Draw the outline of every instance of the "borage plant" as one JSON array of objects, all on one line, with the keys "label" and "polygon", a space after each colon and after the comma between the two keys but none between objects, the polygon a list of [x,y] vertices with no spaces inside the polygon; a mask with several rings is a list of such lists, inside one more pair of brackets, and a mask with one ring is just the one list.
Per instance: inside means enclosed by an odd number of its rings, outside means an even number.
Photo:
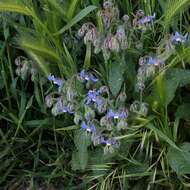
[{"label": "borage plant", "polygon": [[[42,120],[24,122],[26,112],[18,116],[18,121],[13,118],[17,128],[12,142],[16,142],[20,127],[28,139],[39,131],[37,129],[28,136],[23,126],[34,125],[41,129],[45,124],[51,131],[53,127],[55,141],[50,140],[52,136],[47,132],[46,128],[42,131],[47,135],[48,142],[42,138],[42,132],[40,132],[35,155],[32,151],[34,148],[28,150],[27,159],[31,160],[30,155],[35,158],[29,164],[34,161],[34,166],[31,172],[27,164],[27,178],[30,173],[32,184],[34,177],[39,176],[42,170],[48,182],[60,175],[64,180],[64,185],[71,189],[68,184],[74,181],[74,185],[80,183],[81,189],[184,189],[189,187],[189,176],[190,171],[189,164],[190,157],[188,140],[189,136],[188,124],[186,121],[190,120],[188,95],[189,89],[186,85],[190,82],[190,72],[186,66],[189,56],[189,49],[188,34],[181,34],[174,29],[178,28],[178,22],[171,24],[172,17],[189,2],[185,0],[179,2],[174,0],[167,4],[163,1],[159,1],[163,11],[150,12],[154,9],[154,1],[144,7],[145,11],[137,10],[134,14],[130,13],[123,15],[115,3],[111,1],[104,1],[102,9],[98,11],[96,16],[97,24],[93,21],[81,24],[79,31],[67,30],[80,21],[86,15],[98,7],[88,6],[74,17],[74,13],[77,9],[79,0],[73,2],[47,0],[41,1],[4,1],[0,2],[0,11],[8,11],[20,13],[30,16],[21,18],[27,22],[21,22],[33,28],[28,29],[13,22],[15,28],[20,34],[16,42],[34,61],[21,57],[16,58],[16,72],[28,85],[29,75],[35,84],[35,97],[44,115]],[[79,66],[84,53],[81,44],[83,38],[86,49],[83,69],[76,71]],[[47,107],[51,109],[53,117],[48,118],[43,99],[43,94],[47,95],[45,99]],[[128,9],[137,8],[127,1],[123,3],[118,1],[119,6],[126,5]],[[54,86],[47,84],[39,69],[43,71],[48,79]],[[56,166],[47,178],[47,166]],[[32,97],[26,105],[26,111],[34,104]],[[24,100],[22,97],[18,107],[25,111]],[[64,140],[62,143],[62,135],[58,142],[56,132],[63,134]],[[72,170],[78,170],[77,174],[68,172],[71,162]],[[168,34],[170,23],[174,32],[172,35]],[[73,150],[70,164],[66,163],[70,158],[70,150]],[[164,20],[158,16],[160,12],[164,12]],[[57,147],[53,154],[53,148],[49,148],[50,144]],[[188,23],[186,19],[181,18],[179,22]],[[46,170],[36,162],[45,164]],[[30,116],[40,117],[38,112]],[[48,151],[41,148],[45,143]],[[8,112],[6,106],[3,106],[4,112]],[[72,139],[74,139],[75,149],[73,149]],[[36,88],[39,82],[40,91]],[[62,24],[66,25],[58,31]],[[92,1],[97,6],[98,1]],[[177,87],[184,87],[183,91]],[[67,4],[68,10],[64,9]],[[71,174],[74,179],[70,179]]]},{"label": "borage plant", "polygon": [[[171,81],[166,79],[172,71],[171,67],[177,65],[180,61],[175,61],[168,64],[170,60],[175,60],[177,56],[182,50],[188,46],[188,34],[182,35],[177,32],[160,41],[158,46],[151,49],[147,40],[150,35],[154,38],[153,33],[156,14],[146,15],[143,10],[137,10],[133,18],[125,14],[121,17],[117,6],[111,1],[105,1],[101,10],[97,14],[97,26],[91,22],[84,23],[78,31],[78,37],[83,38],[86,46],[86,54],[84,64],[84,69],[77,74],[66,80],[58,78],[53,75],[49,75],[48,79],[59,87],[46,97],[46,103],[51,109],[54,116],[65,113],[72,115],[76,127],[71,126],[67,128],[77,128],[74,133],[74,140],[76,148],[72,156],[72,168],[75,170],[84,170],[89,167],[93,172],[87,180],[93,181],[91,188],[100,189],[123,189],[134,186],[133,182],[141,177],[142,179],[134,187],[139,187],[159,189],[161,186],[172,187],[170,166],[177,172],[172,159],[169,160],[169,166],[167,156],[173,150],[183,152],[175,143],[177,139],[172,137],[166,117],[168,113],[166,100],[169,95],[165,94],[165,88],[170,88]],[[94,63],[99,63],[93,69],[91,57]],[[169,86],[165,87],[164,81]]]}]

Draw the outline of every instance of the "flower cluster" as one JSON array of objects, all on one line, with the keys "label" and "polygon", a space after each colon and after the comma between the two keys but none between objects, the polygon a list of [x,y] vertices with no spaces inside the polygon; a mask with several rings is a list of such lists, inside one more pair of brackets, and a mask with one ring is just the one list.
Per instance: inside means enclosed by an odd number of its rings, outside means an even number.
[{"label": "flower cluster", "polygon": [[31,76],[31,80],[34,81],[35,79],[35,77],[37,73],[37,69],[35,64],[30,60],[29,60],[26,58],[22,56],[20,56],[16,58],[15,61],[16,66],[17,66],[16,70],[16,74],[22,78],[22,80],[26,80],[28,76],[32,75]]},{"label": "flower cluster", "polygon": [[180,34],[180,33],[176,31],[175,34],[170,35],[169,39],[167,40],[165,46],[165,50],[172,53],[175,53],[175,48],[179,46],[180,45],[187,45],[189,40],[188,37],[189,36],[187,32],[184,36]]},{"label": "flower cluster", "polygon": [[140,57],[139,62],[139,66],[137,76],[136,90],[139,91],[143,91],[145,87],[145,83],[147,79],[155,74],[156,70],[157,69],[162,68],[165,64],[166,59],[172,54],[176,52],[175,47],[181,44],[182,45],[186,45],[188,42],[188,34],[187,32],[184,36],[178,33],[179,32],[174,32],[176,33],[171,35],[170,36],[169,40],[165,43],[165,46],[164,51],[156,56],[148,56]]},{"label": "flower cluster", "polygon": [[140,57],[139,62],[139,66],[140,66],[138,70],[137,77],[136,90],[139,91],[143,91],[145,87],[145,83],[147,79],[155,74],[156,68],[159,68],[164,66],[164,60],[161,59],[161,58],[154,56],[143,56],[145,57]]},{"label": "flower cluster", "polygon": [[79,75],[78,78],[83,82],[89,82],[96,83],[98,80],[95,76],[90,73],[89,73],[84,70],[82,70]]},{"label": "flower cluster", "polygon": [[133,20],[133,26],[139,28],[137,29],[145,30],[152,24],[156,17],[156,15],[154,12],[153,15],[151,15],[145,16],[145,14],[143,10],[138,10],[135,15],[134,19]]},{"label": "flower cluster", "polygon": [[81,28],[79,29],[78,34],[80,37],[84,37],[84,42],[85,44],[90,43],[94,46],[94,51],[96,54],[102,51],[105,60],[109,59],[112,52],[119,52],[128,48],[128,43],[126,31],[127,25],[129,19],[128,15],[124,15],[122,20],[119,19],[119,12],[118,8],[114,5],[112,1],[108,0],[109,1],[105,1],[103,5],[103,9],[98,12],[98,16],[102,22],[103,24],[103,28],[98,28],[92,23],[87,23],[83,24]]},{"label": "flower cluster", "polygon": [[181,43],[182,44],[186,44],[188,41],[188,34],[187,32],[184,36],[179,33],[180,32],[175,32],[175,34],[171,36],[171,42],[172,44],[177,45]]},{"label": "flower cluster", "polygon": [[48,80],[52,82],[57,86],[58,86],[58,91],[55,93],[48,94],[45,99],[47,107],[52,109],[51,110],[53,115],[56,116],[61,114],[64,113],[74,114],[75,110],[76,103],[74,100],[77,95],[76,91],[72,90],[74,89],[70,87],[66,81],[60,78],[58,78],[53,75],[49,75],[48,78]]},{"label": "flower cluster", "polygon": [[[108,86],[100,86],[98,89],[98,78],[93,75],[93,74],[83,70],[74,78],[78,81],[83,84],[84,87],[86,87],[86,82],[91,82],[92,84],[90,89],[86,89],[83,94],[77,93],[73,86],[71,89],[71,84],[73,79],[69,79],[65,81],[52,75],[48,75],[48,80],[54,82],[52,83],[62,88],[55,93],[52,93],[46,96],[46,103],[47,107],[51,108],[52,114],[56,116],[60,114],[66,113],[70,114],[74,116],[74,123],[80,126],[81,130],[85,131],[86,135],[90,135],[92,142],[95,146],[100,145],[104,145],[104,153],[112,153],[115,149],[119,148],[120,143],[115,136],[116,134],[119,135],[122,131],[127,129],[128,124],[127,121],[128,115],[128,111],[124,104],[126,97],[125,93],[123,92],[120,94],[117,100],[120,104],[115,104],[113,99],[110,98],[110,94]],[[82,102],[80,106],[78,103]]]},{"label": "flower cluster", "polygon": [[64,83],[64,80],[60,78],[56,78],[55,76],[50,74],[48,77],[48,80],[52,82],[53,82],[53,84],[57,85],[59,87],[59,91],[61,91],[61,89]]}]

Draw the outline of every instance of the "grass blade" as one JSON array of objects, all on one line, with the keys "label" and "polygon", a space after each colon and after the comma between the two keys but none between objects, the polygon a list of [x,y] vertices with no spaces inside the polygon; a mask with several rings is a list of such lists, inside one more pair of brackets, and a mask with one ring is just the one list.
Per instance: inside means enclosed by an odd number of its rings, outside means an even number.
[{"label": "grass blade", "polygon": [[84,17],[97,8],[96,6],[91,6],[93,5],[89,6],[80,11],[69,23],[56,33],[53,35],[58,35],[63,33],[67,30],[69,29],[74,25],[84,18]]}]

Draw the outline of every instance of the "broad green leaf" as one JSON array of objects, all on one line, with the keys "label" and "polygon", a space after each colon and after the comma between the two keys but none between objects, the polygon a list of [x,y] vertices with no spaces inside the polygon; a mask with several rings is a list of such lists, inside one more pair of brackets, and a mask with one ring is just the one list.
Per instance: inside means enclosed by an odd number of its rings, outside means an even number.
[{"label": "broad green leaf", "polygon": [[96,176],[101,176],[105,175],[107,171],[111,168],[112,164],[109,164],[112,162],[113,158],[116,155],[114,154],[104,154],[103,149],[101,146],[100,148],[92,152],[91,152],[89,160],[89,166],[93,173],[94,178]]},{"label": "broad green leaf", "polygon": [[110,66],[109,76],[109,80],[108,83],[111,91],[114,96],[116,96],[119,92],[121,88],[124,78],[123,77],[123,68],[121,64],[117,62],[112,62]]},{"label": "broad green leaf", "polygon": [[56,35],[64,33],[65,31],[69,29],[74,25],[84,18],[84,17],[97,8],[96,6],[91,6],[93,5],[89,6],[80,11],[69,23],[56,33],[54,34]]},{"label": "broad green leaf", "polygon": [[175,114],[175,117],[179,119],[183,119],[189,121],[190,121],[190,104],[189,103],[185,103],[181,105],[180,105],[177,110]]},{"label": "broad green leaf", "polygon": [[74,151],[72,155],[72,169],[75,170],[83,170],[87,167],[88,161],[88,147],[91,143],[90,139],[90,135],[86,134],[85,132],[81,130],[77,130],[75,133],[74,138],[74,142],[77,149],[77,151]]},{"label": "broad green leaf", "polygon": [[169,70],[165,73],[166,74],[162,73],[159,75],[158,75],[155,87],[152,93],[150,97],[149,95],[149,99],[153,101],[157,100],[160,104],[162,106],[166,106],[172,101],[175,96],[175,93],[178,87],[182,87],[190,83],[190,70],[186,69],[181,69],[173,68],[171,69],[167,69]]},{"label": "broad green leaf", "polygon": [[171,167],[178,175],[189,174],[190,174],[190,143],[186,142],[179,146],[181,149],[182,150],[178,150],[172,147],[169,148],[167,155],[168,160]]},{"label": "broad green leaf", "polygon": [[169,69],[167,73],[166,74],[166,105],[168,105],[173,99],[175,95],[175,92],[178,87],[182,87],[188,84],[189,82],[190,84],[190,70],[180,69]]}]

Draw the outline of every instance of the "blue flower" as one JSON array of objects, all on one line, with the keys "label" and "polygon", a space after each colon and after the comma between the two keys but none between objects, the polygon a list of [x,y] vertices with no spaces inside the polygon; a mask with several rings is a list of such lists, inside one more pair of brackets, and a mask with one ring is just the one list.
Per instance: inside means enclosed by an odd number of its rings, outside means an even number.
[{"label": "blue flower", "polygon": [[106,146],[104,148],[104,154],[111,153],[115,152],[114,151],[114,148],[119,148],[120,144],[120,142],[114,138],[110,138],[106,139],[105,138],[101,138],[101,144],[105,144]]},{"label": "blue flower", "polygon": [[118,114],[119,119],[126,119],[128,115],[126,111],[120,111]]},{"label": "blue flower", "polygon": [[137,21],[137,24],[142,25],[152,22],[153,22],[154,18],[155,20],[156,15],[155,12],[152,16],[150,15],[151,16],[146,16],[142,18]]},{"label": "blue flower", "polygon": [[93,102],[96,102],[97,100],[98,95],[99,97],[99,92],[98,92],[94,90],[89,90],[87,96],[87,97],[86,103],[87,105]]},{"label": "blue flower", "polygon": [[104,97],[98,96],[100,97],[97,97],[95,104],[96,102],[96,107],[99,113],[104,113],[107,109],[107,104],[108,106],[106,99],[102,98]]},{"label": "blue flower", "polygon": [[74,111],[70,105],[68,103],[68,105],[63,107],[63,112],[65,113],[74,114]]},{"label": "blue flower", "polygon": [[148,66],[149,65],[153,65],[158,66],[163,64],[163,61],[160,59],[156,57],[149,57],[147,61]]},{"label": "blue flower", "polygon": [[184,36],[179,33],[180,32],[175,32],[175,35],[172,35],[171,38],[171,43],[176,45],[180,43],[184,44],[187,43],[188,39],[188,34],[187,32]]},{"label": "blue flower", "polygon": [[63,85],[64,82],[65,81],[59,78],[54,77],[56,76],[50,74],[48,77],[48,80],[51,81],[56,85],[60,87]]},{"label": "blue flower", "polygon": [[70,104],[70,103],[67,105],[65,105],[62,98],[59,98],[52,110],[54,116],[55,114],[55,116],[62,113],[66,113],[73,114],[74,112],[73,104]]},{"label": "blue flower", "polygon": [[111,109],[110,109],[107,114],[108,115],[106,115],[109,120],[109,118],[112,119],[126,119],[128,115],[126,111],[122,111],[124,110],[117,112],[115,112]]},{"label": "blue flower", "polygon": [[89,125],[85,123],[87,122],[83,121],[81,125],[81,128],[87,131],[88,132],[92,132],[92,133],[96,132],[96,128],[94,124],[93,123]]},{"label": "blue flower", "polygon": [[98,80],[95,76],[90,73],[89,73],[84,70],[82,70],[79,75],[80,78],[85,81],[90,81],[96,83]]},{"label": "blue flower", "polygon": [[115,112],[111,109],[110,108],[107,114],[107,117],[110,118],[115,118],[116,115]]},{"label": "blue flower", "polygon": [[108,146],[113,146],[117,147],[118,143],[117,145],[118,142],[114,139],[113,138],[111,139],[112,138],[105,140],[104,138],[102,142],[102,143],[106,144]]},{"label": "blue flower", "polygon": [[101,134],[93,133],[91,137],[92,143],[93,141],[94,146],[101,144],[104,139],[104,138]]}]

